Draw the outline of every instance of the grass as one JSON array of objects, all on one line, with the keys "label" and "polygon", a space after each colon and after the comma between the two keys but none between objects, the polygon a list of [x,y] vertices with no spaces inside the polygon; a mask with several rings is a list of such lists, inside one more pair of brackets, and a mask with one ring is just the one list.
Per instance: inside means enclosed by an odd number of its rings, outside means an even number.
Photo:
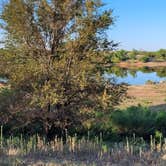
[{"label": "grass", "polygon": [[[22,165],[38,165],[57,166],[64,165],[68,166],[85,165],[100,166],[104,165],[123,166],[140,166],[149,165],[166,166],[166,139],[162,138],[159,133],[157,137],[150,136],[149,142],[147,142],[142,138],[137,138],[134,134],[132,138],[128,138],[121,142],[103,142],[101,136],[97,136],[92,140],[87,136],[80,139],[76,135],[72,137],[66,135],[66,142],[64,142],[62,138],[55,137],[55,139],[50,142],[46,141],[45,137],[41,137],[37,134],[33,136],[26,138],[20,134],[19,138],[11,136],[6,139],[3,135],[3,129],[1,126],[0,133],[0,165],[15,165],[13,166]],[[150,106],[154,110],[165,110],[166,106],[165,104],[166,98],[165,99],[166,93],[166,84],[157,84],[155,85],[129,86],[128,95],[131,97],[125,101],[120,107],[126,108],[130,106],[141,104],[145,106]]]},{"label": "grass", "polygon": [[129,97],[129,98],[123,101],[118,107],[119,108],[124,109],[131,106],[144,105],[142,106],[150,107],[151,109],[156,111],[161,110],[166,110],[166,90],[165,92],[166,87],[166,83],[158,83],[160,84],[148,85],[134,85],[128,86],[128,90],[127,93]]},{"label": "grass", "polygon": [[23,136],[18,137],[14,137],[4,138],[2,134],[2,127],[1,130],[1,137],[0,160],[0,165],[11,165],[15,166],[20,165],[29,165],[38,166],[36,165],[45,166],[43,165],[52,166],[61,166],[59,165],[68,166],[74,166],[78,165],[82,166],[86,165],[99,166],[103,165],[107,166],[111,165],[118,166],[128,166],[156,165],[166,165],[166,141],[160,137],[158,144],[156,138],[150,137],[150,143],[145,142],[143,138],[138,138],[133,134],[133,138],[126,138],[126,140],[122,142],[117,143],[103,142],[101,135],[99,137],[95,137],[92,141],[88,136],[78,139],[77,135],[71,137],[66,134],[66,142],[64,142],[62,138],[55,137],[55,139],[49,142],[46,142],[46,139],[37,135],[27,138],[23,138]]}]

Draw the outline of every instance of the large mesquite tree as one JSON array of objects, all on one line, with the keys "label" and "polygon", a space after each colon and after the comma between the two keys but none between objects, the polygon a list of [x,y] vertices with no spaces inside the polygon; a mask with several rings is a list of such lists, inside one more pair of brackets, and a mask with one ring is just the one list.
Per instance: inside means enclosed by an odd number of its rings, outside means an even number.
[{"label": "large mesquite tree", "polygon": [[6,54],[1,55],[1,72],[5,73],[9,79],[10,89],[10,93],[6,95],[6,103],[1,106],[0,110],[3,115],[4,123],[13,120],[15,125],[19,124],[25,126],[34,122],[40,122],[47,133],[54,128],[65,129],[75,126],[83,125],[88,119],[93,119],[96,111],[107,111],[120,101],[124,90],[121,86],[109,83],[104,80],[101,69],[106,63],[103,52],[110,51],[115,45],[107,40],[105,31],[113,24],[112,11],[103,11],[101,0],[22,0],[9,0],[4,6],[1,15],[1,27],[4,31]]}]

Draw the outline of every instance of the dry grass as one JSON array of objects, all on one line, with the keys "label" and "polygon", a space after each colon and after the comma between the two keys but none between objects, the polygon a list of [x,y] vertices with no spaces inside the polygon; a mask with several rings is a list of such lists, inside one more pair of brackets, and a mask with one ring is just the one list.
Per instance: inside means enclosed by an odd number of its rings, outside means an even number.
[{"label": "dry grass", "polygon": [[55,138],[52,142],[46,143],[44,139],[39,137],[35,137],[31,138],[28,142],[21,138],[16,140],[13,138],[5,141],[1,147],[0,156],[0,165],[8,165],[17,166],[21,165],[38,166],[87,166],[85,165],[94,166],[147,166],[166,166],[166,144],[161,144],[161,140],[157,145],[155,139],[151,137],[151,143],[147,144],[142,138],[138,139],[134,137],[130,140],[126,139],[126,141],[124,142],[108,144],[104,144],[101,138],[96,137],[94,141],[88,139],[83,138],[78,140],[76,136],[75,137],[71,137],[67,136],[67,142],[63,143],[62,139]]},{"label": "dry grass", "polygon": [[125,108],[135,105],[133,106],[137,106],[139,104],[149,107],[153,110],[166,110],[166,83],[159,83],[161,84],[157,84],[139,85],[133,85],[128,87],[128,94],[129,98],[124,100],[119,107],[120,108]]},{"label": "dry grass", "polygon": [[6,84],[0,83],[0,88],[3,88],[5,85]]}]

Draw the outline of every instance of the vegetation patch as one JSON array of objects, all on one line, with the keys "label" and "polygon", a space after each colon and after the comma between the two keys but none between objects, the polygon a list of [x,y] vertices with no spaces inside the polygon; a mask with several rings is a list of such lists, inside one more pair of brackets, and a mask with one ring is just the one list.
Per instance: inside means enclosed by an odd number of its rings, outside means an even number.
[{"label": "vegetation patch", "polygon": [[112,115],[112,116],[111,120],[113,124],[113,128],[115,128],[116,129],[118,133],[122,134],[131,135],[134,133],[139,136],[142,136],[147,137],[150,135],[155,135],[156,130],[157,131],[159,131],[163,134],[166,134],[166,122],[165,124],[166,118],[166,112],[164,111],[152,111],[145,107],[140,106],[136,107],[133,106],[126,109],[127,110],[115,111]]}]

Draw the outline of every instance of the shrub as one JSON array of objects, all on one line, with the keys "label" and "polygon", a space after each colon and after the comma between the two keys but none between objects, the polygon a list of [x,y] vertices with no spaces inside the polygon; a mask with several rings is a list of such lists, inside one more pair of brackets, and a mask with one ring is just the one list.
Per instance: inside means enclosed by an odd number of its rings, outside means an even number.
[{"label": "shrub", "polygon": [[119,62],[128,60],[128,58],[127,51],[123,50],[119,50],[119,51],[112,52],[107,58],[107,60],[108,62],[119,63]]},{"label": "shrub", "polygon": [[166,135],[166,112],[165,111],[162,111],[158,112],[156,120],[156,126],[159,131],[163,133],[163,135]]},{"label": "shrub", "polygon": [[149,57],[145,56],[140,59],[142,62],[149,62],[150,61]]},{"label": "shrub", "polygon": [[133,106],[123,111],[117,111],[112,114],[111,119],[113,127],[117,130],[118,133],[132,134],[134,133],[139,136],[148,136],[154,133],[156,129],[157,113],[155,112],[153,112],[148,109],[141,106],[137,107]]}]

